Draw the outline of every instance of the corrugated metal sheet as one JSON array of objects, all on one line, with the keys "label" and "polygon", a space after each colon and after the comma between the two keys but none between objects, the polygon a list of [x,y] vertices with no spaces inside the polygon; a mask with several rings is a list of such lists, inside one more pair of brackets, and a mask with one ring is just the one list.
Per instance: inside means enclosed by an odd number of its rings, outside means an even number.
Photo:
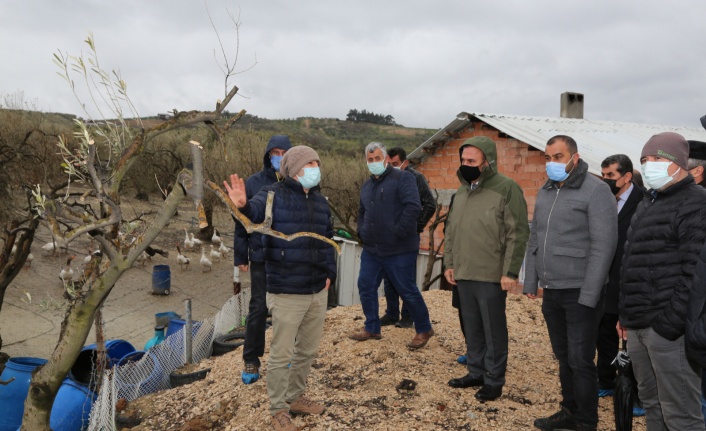
[{"label": "corrugated metal sheet", "polygon": [[418,161],[424,160],[429,155],[423,150],[450,140],[454,134],[460,131],[469,124],[470,120],[479,120],[514,138],[542,151],[545,147],[548,139],[559,134],[569,135],[577,141],[580,156],[587,162],[592,173],[600,175],[600,163],[608,156],[620,153],[628,155],[637,168],[643,144],[653,135],[661,132],[672,131],[683,135],[686,139],[706,141],[706,131],[702,128],[692,128],[658,125],[577,119],[542,117],[531,117],[462,112],[448,125],[439,131],[410,154],[408,158]]},{"label": "corrugated metal sheet", "polygon": [[[341,246],[342,252],[337,261],[338,273],[336,280],[336,292],[337,304],[344,306],[360,304],[360,299],[357,286],[358,277],[360,269],[360,258],[362,251],[362,247],[356,242],[337,237],[333,238]],[[427,251],[420,251],[418,255],[417,262],[416,282],[419,288],[423,283],[424,277],[429,256]],[[437,261],[434,266],[432,276],[433,277],[440,273],[441,269],[441,261]],[[431,285],[430,289],[435,290],[440,289],[438,280]],[[378,296],[384,296],[384,291],[382,283],[378,289]],[[384,300],[381,301],[381,313],[384,313]]]}]

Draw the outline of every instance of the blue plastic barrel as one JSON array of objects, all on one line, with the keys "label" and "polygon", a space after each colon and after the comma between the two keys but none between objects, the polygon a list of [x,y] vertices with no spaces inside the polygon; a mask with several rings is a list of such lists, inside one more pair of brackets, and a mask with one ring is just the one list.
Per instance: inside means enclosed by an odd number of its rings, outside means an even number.
[{"label": "blue plastic barrel", "polygon": [[[179,331],[184,327],[186,323],[184,319],[171,318],[167,329],[166,336],[167,337]],[[192,321],[192,334],[195,335],[200,327],[201,323],[200,321]]]},{"label": "blue plastic barrel", "polygon": [[116,386],[119,398],[127,398],[132,399],[167,387],[168,375],[162,368],[157,358],[153,353],[141,351],[136,351],[126,355],[118,361],[118,366],[139,367],[143,372],[138,373],[134,372],[128,373],[116,373]]},{"label": "blue plastic barrel", "polygon": [[0,431],[15,431],[21,426],[24,409],[24,403],[26,399],[31,379],[32,372],[39,366],[47,362],[46,359],[27,357],[15,357],[8,360],[0,377],[1,380],[6,382],[14,378],[14,380],[6,385],[0,385]]},{"label": "blue plastic barrel", "polygon": [[[95,383],[101,376],[95,376],[95,367],[97,360],[97,346],[95,343],[83,347],[70,371],[70,377],[74,380],[82,384],[87,385],[93,381]],[[136,351],[133,345],[124,340],[110,340],[105,342],[107,361],[106,367],[111,367],[117,364],[120,359],[127,354]]]},{"label": "blue plastic barrel", "polygon": [[152,283],[153,293],[161,295],[168,295],[170,292],[170,286],[171,278],[170,269],[169,265],[154,265],[153,269],[152,278]]},{"label": "blue plastic barrel", "polygon": [[92,406],[96,398],[96,394],[88,388],[70,379],[66,379],[59,388],[52,409],[50,416],[50,428],[54,431],[79,431],[87,428],[89,421],[89,417]]}]

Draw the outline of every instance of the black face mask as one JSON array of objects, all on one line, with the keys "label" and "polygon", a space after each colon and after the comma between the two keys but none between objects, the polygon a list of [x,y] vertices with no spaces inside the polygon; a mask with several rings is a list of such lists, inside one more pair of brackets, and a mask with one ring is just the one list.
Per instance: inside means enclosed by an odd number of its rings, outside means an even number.
[{"label": "black face mask", "polygon": [[462,177],[466,182],[471,183],[475,182],[481,175],[481,171],[480,167],[476,166],[474,167],[465,165],[461,165],[459,169]]},{"label": "black face mask", "polygon": [[617,195],[620,191],[620,187],[617,187],[616,182],[618,181],[615,179],[611,179],[603,178],[603,180],[610,188],[611,192],[613,195]]}]

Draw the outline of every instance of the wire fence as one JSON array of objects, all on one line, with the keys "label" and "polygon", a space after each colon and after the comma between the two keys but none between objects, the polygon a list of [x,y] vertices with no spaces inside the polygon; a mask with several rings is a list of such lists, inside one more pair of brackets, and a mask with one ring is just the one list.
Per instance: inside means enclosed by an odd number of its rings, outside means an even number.
[{"label": "wire fence", "polygon": [[[115,421],[116,405],[121,398],[131,401],[151,393],[170,388],[169,376],[171,372],[184,365],[186,360],[185,337],[186,337],[185,327],[169,336],[162,342],[147,350],[139,360],[114,367],[106,371],[102,377],[101,387],[90,413],[89,431],[113,431],[117,429]],[[231,329],[241,326],[247,316],[250,297],[250,289],[243,289],[239,294],[230,298],[216,315],[199,322],[192,322],[192,359],[194,363],[210,356],[213,341],[217,336],[228,333]]]}]

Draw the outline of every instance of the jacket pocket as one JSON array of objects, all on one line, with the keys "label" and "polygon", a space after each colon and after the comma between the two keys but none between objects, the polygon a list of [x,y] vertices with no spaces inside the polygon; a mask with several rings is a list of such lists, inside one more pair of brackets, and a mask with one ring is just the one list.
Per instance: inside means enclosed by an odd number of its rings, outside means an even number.
[{"label": "jacket pocket", "polygon": [[553,255],[564,256],[579,258],[586,258],[586,251],[582,249],[579,249],[567,247],[554,247],[553,251]]}]

